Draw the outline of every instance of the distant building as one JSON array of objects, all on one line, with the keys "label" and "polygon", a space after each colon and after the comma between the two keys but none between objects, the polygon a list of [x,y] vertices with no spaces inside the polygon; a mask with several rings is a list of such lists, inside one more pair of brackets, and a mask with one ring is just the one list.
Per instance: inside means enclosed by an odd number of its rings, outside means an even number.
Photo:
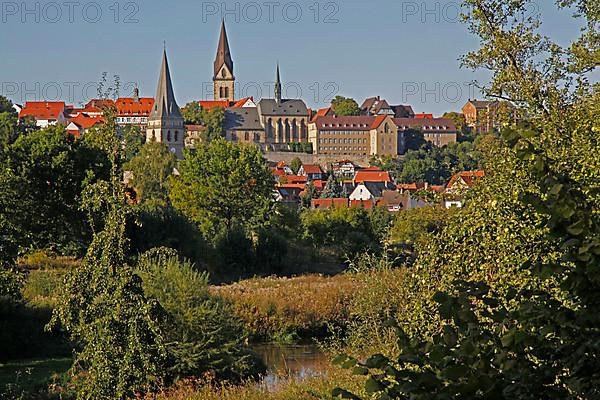
[{"label": "distant building", "polygon": [[31,101],[27,101],[19,114],[19,118],[31,117],[36,120],[36,125],[41,128],[45,128],[49,126],[60,124],[67,125],[68,121],[67,108],[64,102]]},{"label": "distant building", "polygon": [[396,186],[389,182],[362,182],[364,183],[357,184],[353,192],[350,194],[349,199],[352,201],[359,201],[376,200],[382,198],[385,191],[394,191]]},{"label": "distant building", "polygon": [[154,98],[141,98],[139,95],[139,88],[134,89],[133,97],[129,98],[118,98],[115,102],[115,106],[117,110],[117,123],[122,126],[129,125],[138,126],[144,128],[147,126],[148,120],[154,105]]},{"label": "distant building", "polygon": [[214,66],[213,87],[214,101],[234,101],[235,97],[235,86],[234,65],[229,46],[224,19],[222,22],[220,36]]},{"label": "distant building", "polygon": [[400,151],[404,153],[405,144],[404,143],[404,133],[409,130],[419,130],[423,133],[424,139],[438,147],[442,147],[457,142],[458,131],[453,121],[447,118],[397,118],[393,120],[398,127],[400,142]]},{"label": "distant building", "polygon": [[323,171],[319,165],[315,165],[303,164],[298,172],[298,175],[306,177],[308,181],[322,180],[327,176]]},{"label": "distant building", "polygon": [[361,106],[361,115],[367,116],[388,115],[392,116],[395,118],[412,118],[416,115],[410,105],[390,105],[385,99],[381,99],[379,96],[366,99]]},{"label": "distant building", "polygon": [[480,134],[490,133],[501,128],[503,124],[515,124],[519,117],[516,108],[510,103],[506,101],[470,100],[461,108],[465,118],[466,125],[475,133]]},{"label": "distant building", "polygon": [[391,116],[386,115],[375,116],[354,116],[340,117],[332,116],[320,117],[309,123],[309,140],[313,146],[313,150],[315,154],[364,157],[372,155],[398,155],[398,129]]},{"label": "distant building", "polygon": [[163,57],[161,69],[158,82],[154,105],[151,113],[149,117],[146,132],[146,141],[150,142],[153,140],[160,143],[164,143],[179,159],[183,159],[183,150],[185,146],[185,131],[184,120],[182,116],[178,105],[175,98],[167,59],[166,48],[163,53]]},{"label": "distant building", "polygon": [[257,105],[257,109],[260,123],[264,130],[264,142],[270,144],[285,144],[306,142],[308,139],[307,127],[309,122],[309,111],[304,101],[297,99],[282,99],[282,85],[280,75],[279,64],[277,66],[275,89],[275,97],[272,99],[261,99]]}]

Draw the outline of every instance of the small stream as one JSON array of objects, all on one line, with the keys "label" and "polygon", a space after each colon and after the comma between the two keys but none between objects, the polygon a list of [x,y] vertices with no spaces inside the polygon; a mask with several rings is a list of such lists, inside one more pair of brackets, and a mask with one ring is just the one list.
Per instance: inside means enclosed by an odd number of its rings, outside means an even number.
[{"label": "small stream", "polygon": [[263,344],[253,346],[253,350],[261,357],[267,366],[267,373],[260,383],[267,391],[275,391],[279,385],[289,379],[302,380],[320,375],[325,369],[329,363],[328,357],[323,353],[319,347],[313,344],[301,345],[287,345],[273,343]]}]

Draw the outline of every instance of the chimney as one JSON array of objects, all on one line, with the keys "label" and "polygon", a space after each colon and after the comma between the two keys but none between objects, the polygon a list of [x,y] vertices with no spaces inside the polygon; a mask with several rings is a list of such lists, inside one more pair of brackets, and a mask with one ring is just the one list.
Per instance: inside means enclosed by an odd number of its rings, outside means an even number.
[{"label": "chimney", "polygon": [[136,86],[136,88],[134,88],[133,97],[134,102],[139,102],[139,90]]}]

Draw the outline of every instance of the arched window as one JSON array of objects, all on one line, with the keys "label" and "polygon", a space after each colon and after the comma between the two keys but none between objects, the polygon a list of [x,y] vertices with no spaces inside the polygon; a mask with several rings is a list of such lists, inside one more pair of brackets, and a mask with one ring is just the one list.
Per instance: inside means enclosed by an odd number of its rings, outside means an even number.
[{"label": "arched window", "polygon": [[225,94],[224,97],[227,98],[229,97],[229,89],[230,88],[226,87],[223,89],[225,90]]},{"label": "arched window", "polygon": [[384,127],[384,133],[389,133],[389,126],[387,122]]},{"label": "arched window", "polygon": [[170,142],[171,142],[171,133],[170,129],[167,133],[167,141]]},{"label": "arched window", "polygon": [[245,132],[245,141],[249,141],[250,140],[249,137],[249,132]]},{"label": "arched window", "polygon": [[174,134],[174,141],[177,142],[178,140],[178,131],[176,130]]}]

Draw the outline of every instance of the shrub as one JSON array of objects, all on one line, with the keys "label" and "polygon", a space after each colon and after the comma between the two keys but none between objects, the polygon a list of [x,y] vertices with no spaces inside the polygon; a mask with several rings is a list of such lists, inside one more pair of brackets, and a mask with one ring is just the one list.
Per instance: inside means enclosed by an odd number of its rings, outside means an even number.
[{"label": "shrub", "polygon": [[163,325],[168,355],[168,376],[175,378],[194,376],[199,377],[207,373],[214,374],[217,378],[238,381],[264,371],[264,367],[244,345],[245,337],[242,325],[225,302],[211,295],[208,291],[209,274],[197,272],[190,262],[181,263],[173,253],[153,252],[142,257],[139,266],[145,292],[148,297],[156,299],[168,315]]}]

